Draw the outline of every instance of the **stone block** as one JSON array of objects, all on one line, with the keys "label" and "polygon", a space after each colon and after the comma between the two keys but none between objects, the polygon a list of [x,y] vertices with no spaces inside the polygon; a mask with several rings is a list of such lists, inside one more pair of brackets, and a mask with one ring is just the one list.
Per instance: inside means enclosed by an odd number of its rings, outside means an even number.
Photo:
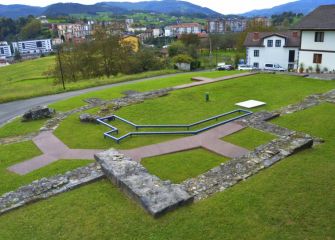
[{"label": "stone block", "polygon": [[169,181],[163,181],[156,176],[152,175],[139,163],[134,161],[115,150],[112,149],[95,155],[95,158],[100,164],[105,175],[126,194],[137,202],[149,213],[154,217],[158,217],[165,213],[185,204],[189,203],[193,201],[193,196],[189,195],[179,184],[173,184]]},{"label": "stone block", "polygon": [[31,109],[24,113],[22,117],[22,121],[28,121],[42,119],[46,118],[50,118],[55,114],[55,110],[47,107],[48,106],[38,106]]}]

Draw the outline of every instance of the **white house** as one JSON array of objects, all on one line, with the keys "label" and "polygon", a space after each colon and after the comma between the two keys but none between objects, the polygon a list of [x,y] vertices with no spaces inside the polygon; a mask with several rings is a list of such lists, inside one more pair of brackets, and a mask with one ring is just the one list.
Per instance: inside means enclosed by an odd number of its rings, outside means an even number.
[{"label": "white house", "polygon": [[19,53],[23,55],[30,54],[39,54],[52,52],[52,46],[51,39],[45,39],[41,40],[33,40],[25,41],[13,42],[12,44],[14,51],[19,51]]},{"label": "white house", "polygon": [[317,65],[320,67],[321,71],[325,70],[325,67],[329,71],[335,70],[335,5],[325,5],[319,7],[309,14],[304,17],[301,22],[294,27],[295,30],[301,30],[301,42],[299,58],[299,65],[302,64],[306,70],[311,66],[315,72]]},{"label": "white house", "polygon": [[253,32],[248,34],[245,40],[244,45],[246,48],[246,60],[248,65],[251,65],[262,70],[265,66],[265,64],[278,64],[282,67],[286,69],[296,69],[299,55],[300,37],[299,32],[295,31],[288,31],[286,32]]},{"label": "white house", "polygon": [[7,42],[0,42],[0,58],[8,58],[12,56],[12,54],[10,46]]},{"label": "white house", "polygon": [[202,26],[200,24],[196,23],[184,23],[180,24],[168,26],[165,27],[165,36],[168,37],[173,37],[178,36],[184,34],[197,34],[201,33]]}]

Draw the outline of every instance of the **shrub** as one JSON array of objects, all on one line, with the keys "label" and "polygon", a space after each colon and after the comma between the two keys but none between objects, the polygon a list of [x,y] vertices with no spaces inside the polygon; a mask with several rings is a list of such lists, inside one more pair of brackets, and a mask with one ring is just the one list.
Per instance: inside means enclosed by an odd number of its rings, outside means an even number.
[{"label": "shrub", "polygon": [[318,63],[316,66],[316,73],[320,73],[321,71],[320,65]]},{"label": "shrub", "polygon": [[300,63],[299,72],[302,73],[304,72],[304,64],[302,63]]},{"label": "shrub", "polygon": [[187,63],[191,64],[193,62],[193,58],[192,58],[188,55],[184,54],[180,54],[174,57],[173,58],[173,62],[176,63]]}]

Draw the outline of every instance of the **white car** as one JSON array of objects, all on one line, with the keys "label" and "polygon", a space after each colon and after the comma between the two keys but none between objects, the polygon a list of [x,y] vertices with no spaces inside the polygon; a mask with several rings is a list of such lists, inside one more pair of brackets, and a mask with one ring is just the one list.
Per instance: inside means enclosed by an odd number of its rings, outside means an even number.
[{"label": "white car", "polygon": [[246,71],[256,70],[256,68],[250,65],[240,64],[242,65],[238,65],[238,70],[248,70]]},{"label": "white car", "polygon": [[264,70],[269,71],[279,71],[283,72],[288,70],[282,67],[278,64],[265,64]]}]

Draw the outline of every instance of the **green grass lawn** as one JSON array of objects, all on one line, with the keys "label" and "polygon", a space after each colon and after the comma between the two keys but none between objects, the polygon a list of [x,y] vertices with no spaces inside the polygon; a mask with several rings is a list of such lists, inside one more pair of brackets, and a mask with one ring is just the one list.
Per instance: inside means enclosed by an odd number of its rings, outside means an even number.
[{"label": "green grass lawn", "polygon": [[252,128],[246,128],[238,132],[227,136],[221,139],[223,139],[223,140],[242,147],[246,148],[250,150],[254,150],[257,147],[263,144],[265,144],[269,142],[275,138],[275,136]]},{"label": "green grass lawn", "polygon": [[126,91],[131,90],[142,92],[154,90],[176,86],[193,82],[190,78],[199,76],[204,77],[214,78],[231,75],[238,73],[240,73],[236,71],[212,71],[208,72],[203,72],[187,73],[179,74],[172,76],[165,77],[147,81],[127,84],[126,85],[118,86],[98,91],[87,93],[49,105],[59,111],[66,111],[78,107],[85,105],[84,99],[89,98],[97,97],[103,99],[108,100],[124,96],[122,93]]},{"label": "green grass lawn", "polygon": [[[55,84],[53,77],[48,77],[44,74],[53,68],[55,61],[55,56],[47,57],[26,61],[8,66],[0,69],[0,103],[21,99],[64,92],[61,84]],[[70,91],[114,83],[122,82],[168,74],[176,73],[176,70],[166,69],[165,70],[153,71],[130,75],[121,75],[109,78],[105,77],[83,80],[75,82],[66,83],[66,91]],[[213,76],[213,77],[225,75],[234,74],[234,70],[230,72],[218,73],[217,72],[211,73],[194,73],[188,75],[190,76]]]},{"label": "green grass lawn", "polygon": [[37,132],[42,127],[46,120],[40,120],[25,122],[21,122],[21,118],[18,118],[0,127],[0,138],[16,136],[20,135],[24,135],[30,133]]},{"label": "green grass lawn", "polygon": [[14,64],[1,68],[0,69],[0,82],[1,86],[4,85],[14,82],[26,80],[30,80],[44,78],[46,77],[42,74],[47,71],[53,67],[55,63],[55,57],[52,56],[50,57],[39,58],[37,59],[25,61],[21,63]]},{"label": "green grass lawn", "polygon": [[181,208],[158,219],[152,218],[108,181],[104,180],[17,210],[0,217],[0,239],[334,239],[335,233],[334,201],[335,197],[335,163],[334,159],[335,139],[335,127],[334,123],[335,106],[330,104],[324,104],[314,108],[280,118],[274,122],[286,127],[306,132],[323,138],[327,141],[323,144],[290,157],[225,191],[203,201]]},{"label": "green grass lawn", "polygon": [[[251,99],[263,101],[268,104],[252,110],[254,111],[265,110],[274,110],[287,105],[301,101],[305,97],[311,94],[325,92],[335,87],[335,82],[314,80],[291,76],[268,74],[259,74],[257,75],[195,87],[171,92],[168,96],[150,100],[137,104],[122,108],[114,113],[137,124],[189,124],[219,114],[236,109],[235,103]],[[61,123],[55,134],[61,139],[71,148],[99,148],[114,147],[123,149],[136,147],[172,139],[174,136],[153,136],[145,137],[141,136],[131,139],[127,139],[119,145],[108,139],[103,139],[102,133],[108,131],[107,127],[79,123],[78,116],[72,116]],[[99,92],[89,95],[92,97],[106,97],[107,91]],[[209,92],[211,101],[207,103],[204,99],[204,93]],[[124,132],[130,131],[120,125],[120,130]],[[64,105],[67,103],[71,104],[70,99],[62,103]]]},{"label": "green grass lawn", "polygon": [[25,142],[7,145],[0,145],[0,195],[7,192],[14,190],[23,185],[31,183],[32,181],[40,179],[44,177],[53,176],[57,174],[64,173],[69,170],[70,170],[86,165],[93,161],[85,160],[61,160],[40,169],[34,171],[28,174],[21,176],[12,172],[8,171],[7,168],[13,165],[28,159],[41,155],[42,153],[36,146],[32,141]]},{"label": "green grass lawn", "polygon": [[[199,75],[203,76],[210,77],[224,76],[230,74],[234,74],[234,72],[203,72],[199,73],[190,73],[177,75],[172,77],[158,78],[155,80],[151,80],[142,82],[134,83],[130,83],[122,86],[118,86],[108,89],[102,90],[95,92],[85,94],[55,103],[50,105],[50,107],[54,108],[58,111],[66,111],[88,104],[83,101],[85,98],[97,97],[108,100],[124,96],[122,93],[128,90],[143,91],[147,91],[169,87],[183,84],[191,82],[191,78]],[[4,126],[0,127],[0,137],[7,137],[21,135],[37,131],[41,128],[45,121],[43,120],[28,122],[21,123],[20,119],[17,119],[9,123]],[[40,88],[35,86],[31,88],[39,89]],[[24,89],[17,90],[24,92]],[[3,90],[1,88],[0,92]]]},{"label": "green grass lawn", "polygon": [[170,180],[174,183],[180,183],[185,180],[189,178],[195,177],[202,173],[206,172],[216,166],[221,165],[219,164],[228,160],[228,159],[202,148],[201,148],[170,154],[152,157],[143,159],[141,162],[142,165],[147,168],[149,172],[155,175],[164,180]]}]

